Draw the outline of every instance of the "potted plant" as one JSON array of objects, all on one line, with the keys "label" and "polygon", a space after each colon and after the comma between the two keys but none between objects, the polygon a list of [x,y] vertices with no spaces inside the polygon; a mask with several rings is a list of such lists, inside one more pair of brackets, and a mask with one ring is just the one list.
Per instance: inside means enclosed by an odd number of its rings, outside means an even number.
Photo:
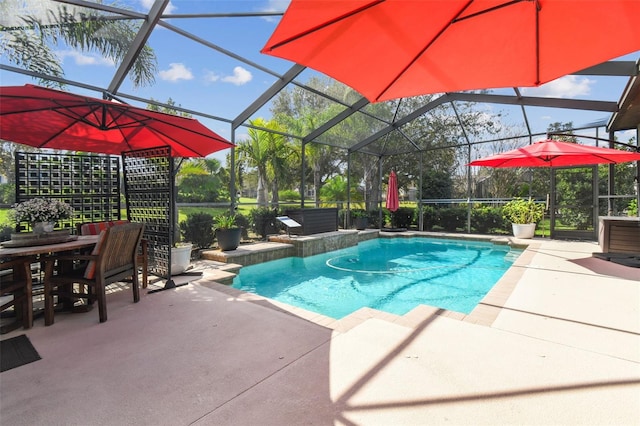
[{"label": "potted plant", "polygon": [[46,232],[52,232],[56,224],[59,220],[71,218],[74,209],[68,204],[60,200],[44,198],[34,198],[23,202],[15,204],[11,214],[17,226],[22,222],[28,222],[33,232],[39,234]]},{"label": "potted plant", "polygon": [[511,222],[514,236],[518,238],[531,238],[534,236],[536,223],[540,221],[543,217],[544,211],[544,205],[536,202],[530,198],[527,201],[522,198],[517,198],[503,205],[502,212],[503,218]]},{"label": "potted plant", "polygon": [[226,213],[215,217],[214,221],[215,233],[218,243],[219,248],[223,251],[234,250],[239,246],[242,234],[241,235],[242,229],[236,224],[236,215],[231,213]]},{"label": "potted plant", "polygon": [[363,209],[351,209],[351,215],[353,222],[354,227],[358,230],[363,230],[367,228],[368,224],[368,212]]},{"label": "potted plant", "polygon": [[182,226],[179,225],[179,229],[175,234],[173,245],[171,248],[171,256],[170,275],[177,275],[183,273],[190,266],[191,260],[191,254],[193,246],[192,242],[186,242],[182,241]]},{"label": "potted plant", "polygon": [[202,212],[198,212],[196,213],[188,214],[186,220],[179,223],[179,228],[182,241],[187,241],[193,244],[196,249],[203,249],[210,248],[213,244],[215,238],[214,231],[214,217],[210,214]]},{"label": "potted plant", "polygon": [[213,216],[206,213],[195,213],[187,216],[186,220],[179,223],[178,229],[173,246],[171,249],[171,274],[176,275],[185,271],[190,265],[193,248],[200,249],[211,247],[214,239],[213,228]]}]

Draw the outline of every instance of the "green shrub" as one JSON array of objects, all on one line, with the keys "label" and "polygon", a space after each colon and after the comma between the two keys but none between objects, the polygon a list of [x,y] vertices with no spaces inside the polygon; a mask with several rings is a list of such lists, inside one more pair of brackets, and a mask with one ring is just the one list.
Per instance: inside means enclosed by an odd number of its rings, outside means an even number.
[{"label": "green shrub", "polygon": [[474,230],[479,233],[488,233],[495,229],[502,229],[504,226],[504,221],[501,214],[501,210],[498,208],[480,205],[478,206],[474,206],[471,211],[471,223]]},{"label": "green shrub", "polygon": [[242,238],[244,239],[248,239],[248,231],[250,227],[250,223],[248,218],[242,214],[238,213],[237,215],[236,213],[236,226],[240,227],[242,231],[241,232]]},{"label": "green shrub", "polygon": [[12,184],[7,183],[3,184],[0,184],[0,203],[5,204],[11,204],[15,203],[15,184],[11,183]]},{"label": "green shrub", "polygon": [[300,201],[301,197],[299,192],[294,190],[283,190],[278,192],[278,196],[280,200],[285,201]]},{"label": "green shrub", "polygon": [[180,232],[183,240],[193,243],[194,246],[199,249],[208,248],[213,245],[214,238],[213,223],[214,223],[213,216],[207,213],[195,213],[188,215],[186,220],[179,223]]},{"label": "green shrub", "polygon": [[559,209],[559,216],[557,221],[564,225],[574,228],[578,230],[587,230],[592,225],[593,221],[591,211],[586,209],[582,209],[582,211],[579,209]]},{"label": "green shrub", "polygon": [[627,209],[627,215],[630,216],[637,216],[638,214],[638,203],[637,199],[632,199],[629,203]]},{"label": "green shrub", "polygon": [[455,232],[457,229],[466,227],[467,213],[467,209],[463,207],[450,207],[439,209],[438,214],[439,219],[438,224],[443,227],[445,231],[451,232]]},{"label": "green shrub", "polygon": [[7,223],[4,223],[0,224],[0,241],[7,241],[11,240],[11,234],[15,232],[15,227],[12,225]]},{"label": "green shrub", "polygon": [[437,225],[439,219],[438,210],[434,206],[426,205],[428,206],[423,206],[422,210],[423,222],[423,229],[426,231],[431,231],[435,225]]},{"label": "green shrub", "polygon": [[413,222],[415,210],[414,208],[406,207],[399,207],[395,212],[391,212],[390,214],[392,226],[398,228],[410,228]]},{"label": "green shrub", "polygon": [[[374,209],[369,212],[369,219],[370,227],[376,228],[380,228],[380,210],[378,209]],[[382,218],[383,222],[387,220],[388,215],[388,211],[384,210],[383,209],[383,213]]]},{"label": "green shrub", "polygon": [[277,230],[276,218],[278,214],[277,210],[264,207],[258,207],[260,208],[255,208],[250,211],[251,219],[251,225],[254,233],[264,239],[266,239],[268,234],[274,234]]},{"label": "green shrub", "polygon": [[364,209],[351,209],[351,218],[358,218],[362,217],[363,218],[367,218],[369,217],[369,213]]}]

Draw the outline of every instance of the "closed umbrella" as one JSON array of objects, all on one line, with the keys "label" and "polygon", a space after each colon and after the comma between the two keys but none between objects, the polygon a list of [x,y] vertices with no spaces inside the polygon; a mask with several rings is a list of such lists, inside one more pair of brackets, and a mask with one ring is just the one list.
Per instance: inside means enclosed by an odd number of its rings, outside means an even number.
[{"label": "closed umbrella", "polygon": [[432,93],[519,86],[537,86],[573,72],[640,50],[640,1],[628,0],[361,0],[292,0],[278,26],[264,47],[262,53],[287,59],[322,72],[355,89],[372,102]]},{"label": "closed umbrella", "polygon": [[397,182],[397,177],[394,171],[391,171],[389,177],[388,182],[386,202],[386,207],[389,211],[394,212],[398,210],[399,206],[399,200]]},{"label": "closed umbrella", "polygon": [[0,87],[0,139],[36,147],[119,155],[123,152],[170,145],[172,157],[204,157],[214,152],[232,147],[232,143],[207,128],[197,120],[148,110],[117,102],[89,97],[27,84],[23,86]]},{"label": "closed umbrella", "polygon": [[610,164],[634,161],[640,161],[640,153],[613,149],[590,146],[552,140],[545,140],[530,145],[476,160],[468,164],[473,166],[502,167],[564,167],[602,164]]}]

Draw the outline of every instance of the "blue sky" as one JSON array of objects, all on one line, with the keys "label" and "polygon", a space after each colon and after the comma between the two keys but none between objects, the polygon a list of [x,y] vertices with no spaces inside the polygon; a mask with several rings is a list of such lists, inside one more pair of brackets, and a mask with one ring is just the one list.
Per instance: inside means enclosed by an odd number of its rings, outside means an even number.
[{"label": "blue sky", "polygon": [[[164,28],[157,28],[148,41],[157,54],[159,71],[154,86],[134,89],[127,79],[120,90],[125,93],[144,98],[152,98],[163,102],[170,98],[183,107],[228,119],[233,119],[274,83],[275,77],[245,63],[217,52]],[[278,18],[243,17],[238,18],[170,19],[169,23],[277,73],[283,73],[292,66],[290,62],[264,55],[259,52],[277,25]],[[567,76],[538,88],[522,88],[522,93],[527,96],[541,96],[618,101],[628,78]],[[117,65],[97,55],[77,52],[61,46],[56,52],[63,60],[66,78],[102,87],[109,85]],[[198,0],[173,0],[165,13],[185,14],[194,13],[283,11],[289,3],[285,0],[232,0],[228,1]],[[549,108],[529,108],[527,112],[533,131],[544,131],[550,122],[572,122],[577,127],[595,121],[609,118],[609,114],[571,111]],[[523,126],[520,109],[496,105],[484,105],[489,112],[504,112],[508,125]],[[0,71],[1,85],[18,85],[34,82],[31,78],[17,74]],[[207,126],[223,136],[230,138],[231,129],[228,123],[197,117]],[[147,11],[153,0],[129,0],[123,3],[138,11]],[[637,61],[640,57],[640,51],[619,59]],[[618,133],[619,140],[628,140],[636,132]],[[315,72],[308,70],[299,78],[303,81]],[[242,139],[246,130],[240,129],[236,135],[236,140]],[[513,94],[513,90],[501,89],[494,92]],[[269,113],[266,107],[258,115],[267,117]],[[226,152],[213,155],[221,160]],[[95,92],[85,92],[89,95],[96,96]],[[3,25],[10,17],[3,17]],[[82,89],[68,89],[80,93]]]}]

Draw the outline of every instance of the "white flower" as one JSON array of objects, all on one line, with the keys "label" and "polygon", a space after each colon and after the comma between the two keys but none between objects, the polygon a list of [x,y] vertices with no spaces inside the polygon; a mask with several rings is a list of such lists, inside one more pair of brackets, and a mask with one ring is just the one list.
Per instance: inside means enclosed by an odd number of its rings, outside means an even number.
[{"label": "white flower", "polygon": [[13,218],[16,223],[27,222],[32,224],[38,222],[56,222],[62,219],[70,218],[73,213],[73,208],[68,204],[56,199],[34,198],[21,203],[15,204],[12,213]]}]

